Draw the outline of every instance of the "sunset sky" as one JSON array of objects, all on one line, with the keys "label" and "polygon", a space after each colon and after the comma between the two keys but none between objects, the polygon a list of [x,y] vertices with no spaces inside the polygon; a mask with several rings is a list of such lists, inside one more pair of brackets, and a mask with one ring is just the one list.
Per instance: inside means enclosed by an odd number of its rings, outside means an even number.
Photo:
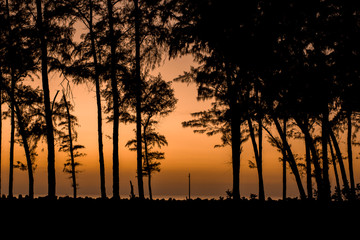
[{"label": "sunset sky", "polygon": [[[194,134],[192,129],[182,127],[180,122],[192,119],[190,113],[206,109],[210,106],[210,102],[199,102],[195,99],[197,94],[195,85],[174,82],[173,85],[178,103],[175,111],[168,116],[160,120],[158,131],[167,137],[169,145],[162,149],[165,153],[165,160],[161,160],[161,172],[153,175],[152,182],[153,198],[167,198],[172,197],[181,199],[186,197],[188,193],[188,174],[191,173],[191,197],[216,198],[226,195],[225,191],[232,188],[231,152],[229,147],[223,148],[214,148],[214,145],[220,143],[220,136],[209,137],[201,134]],[[83,165],[78,168],[81,172],[77,176],[79,186],[78,195],[100,197],[100,184],[98,156],[95,87],[90,84],[75,86],[71,84],[74,97],[71,102],[75,105],[75,114],[78,118],[80,126],[78,130],[78,143],[84,145],[87,156],[77,159]],[[135,125],[127,125],[121,124],[119,137],[120,175],[120,191],[121,197],[129,197],[131,179],[137,196],[136,161],[136,153],[129,151],[124,144],[135,135],[133,131]],[[264,156],[263,171],[266,197],[280,198],[282,194],[282,170],[278,152],[268,144],[264,136]],[[248,167],[248,160],[254,160],[252,147],[249,140],[243,147],[243,152],[241,156],[240,185],[241,196],[249,197],[251,193],[258,194],[257,171]],[[194,65],[191,56],[186,56],[181,58],[164,62],[161,66],[153,71],[154,76],[160,73],[166,81],[171,81]],[[34,177],[35,185],[35,196],[42,196],[47,194],[47,166],[46,141],[38,148],[37,167]],[[104,120],[104,145],[106,176],[106,188],[108,197],[112,197],[112,141],[107,136],[112,136],[112,124]],[[8,194],[9,153],[9,119],[3,122],[1,177],[2,194]],[[58,196],[72,195],[70,176],[62,171],[66,155],[56,152],[56,192]],[[26,195],[28,191],[27,172],[14,169],[14,194]],[[62,89],[60,83],[62,79],[56,74],[50,74],[52,99],[56,91]],[[298,196],[298,192],[292,175],[288,175],[288,196]],[[19,160],[25,162],[24,150],[16,144],[15,163]],[[303,155],[303,144],[299,142],[292,142],[296,154]],[[355,175],[355,182],[358,182],[360,164],[356,158],[354,165]],[[147,184],[147,178],[144,178],[145,197],[148,197]],[[332,186],[334,185],[332,166],[330,170]],[[358,156],[357,147],[354,152],[354,157]],[[345,144],[345,136],[340,143]],[[302,181],[305,187],[305,176]],[[4,104],[3,111],[8,107]]]}]

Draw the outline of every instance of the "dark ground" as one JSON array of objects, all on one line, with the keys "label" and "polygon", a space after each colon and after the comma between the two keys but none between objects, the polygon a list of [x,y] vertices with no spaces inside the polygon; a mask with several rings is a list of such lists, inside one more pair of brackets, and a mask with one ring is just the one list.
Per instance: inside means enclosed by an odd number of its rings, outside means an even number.
[{"label": "dark ground", "polygon": [[360,225],[360,202],[333,202],[324,204],[316,201],[303,201],[297,200],[260,202],[256,200],[242,200],[238,201],[226,200],[143,200],[145,201],[123,199],[119,200],[82,198],[78,199],[62,198],[51,200],[44,198],[38,198],[33,200],[25,199],[0,199],[0,218],[2,222],[1,227],[4,231],[11,229],[14,234],[46,235],[45,231],[54,235],[49,239],[57,239],[61,237],[101,239],[114,238],[132,238],[139,239],[150,236],[171,239],[192,238],[196,237],[202,239],[208,238],[215,239],[236,238],[245,235],[247,239],[252,238],[258,239],[262,236],[290,239],[304,237],[313,239],[318,238],[341,236],[341,239],[346,239],[347,234],[354,233],[358,236],[358,229]]}]

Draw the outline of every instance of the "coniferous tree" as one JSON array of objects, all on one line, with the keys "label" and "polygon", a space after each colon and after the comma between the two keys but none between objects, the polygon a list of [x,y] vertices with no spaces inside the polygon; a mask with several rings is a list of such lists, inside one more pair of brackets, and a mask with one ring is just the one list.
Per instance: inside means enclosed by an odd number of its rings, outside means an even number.
[{"label": "coniferous tree", "polygon": [[247,81],[247,75],[252,75],[252,66],[256,61],[260,64],[258,56],[263,50],[263,46],[259,41],[263,36],[254,35],[251,28],[255,25],[255,20],[254,16],[257,11],[257,2],[245,3],[235,3],[215,1],[196,1],[196,3],[187,0],[179,3],[177,7],[180,15],[176,17],[170,40],[170,55],[173,56],[184,53],[192,53],[202,66],[194,70],[186,76],[198,84],[198,90],[209,99],[213,98],[217,102],[224,108],[226,119],[230,133],[230,139],[232,154],[233,186],[233,195],[235,199],[240,199],[240,172],[240,161],[241,145],[246,137],[242,135],[242,130],[246,117],[245,107],[247,103],[245,98],[248,84]]},{"label": "coniferous tree", "polygon": [[36,152],[38,143],[41,138],[45,136],[45,131],[44,122],[42,116],[43,111],[42,104],[42,95],[39,89],[32,89],[30,86],[20,85],[17,89],[16,94],[16,98],[14,104],[17,119],[17,123],[19,142],[24,148],[26,160],[26,165],[18,160],[15,166],[22,170],[27,170],[28,174],[29,184],[29,197],[32,198],[34,197],[34,172],[37,166],[35,160],[36,160],[37,152]]},{"label": "coniferous tree", "polygon": [[[156,160],[160,160],[165,158],[163,152],[155,151],[152,149],[156,146],[159,148],[168,144],[164,135],[162,135],[155,131],[156,126],[159,122],[155,119],[159,117],[164,117],[171,113],[175,108],[177,100],[174,95],[174,91],[171,87],[171,83],[165,82],[160,75],[156,77],[150,77],[144,84],[141,109],[142,121],[141,125],[142,127],[142,152],[141,156],[144,161],[142,161],[142,173],[148,177],[148,184],[150,199],[152,199],[151,176],[154,171],[160,171],[160,162],[156,162]],[[136,111],[136,104],[132,104],[132,111],[136,114],[129,114],[124,118],[124,122],[135,123],[137,118]],[[138,141],[136,138],[127,142],[126,146],[134,151],[138,149],[137,145]]]},{"label": "coniferous tree", "polygon": [[48,75],[50,71],[61,70],[64,64],[71,59],[70,54],[73,45],[72,40],[74,19],[71,6],[68,5],[72,2],[59,0],[54,1],[40,0],[35,0],[36,16],[36,36],[39,47],[38,49],[40,64],[41,62],[41,79],[44,96],[43,101],[44,101],[45,113],[47,149],[48,159],[48,195],[51,199],[56,197],[55,161],[54,129],[50,95],[49,79]]},{"label": "coniferous tree", "polygon": [[4,24],[2,27],[3,32],[2,45],[1,79],[2,89],[5,89],[4,93],[8,94],[10,101],[10,133],[10,155],[9,178],[9,196],[13,196],[13,179],[14,157],[15,131],[15,115],[20,116],[16,113],[15,92],[18,84],[36,70],[36,64],[34,58],[33,51],[34,49],[32,40],[30,40],[29,35],[31,28],[31,20],[28,8],[30,1],[19,1],[15,0],[11,1],[7,0],[1,7],[4,14]]},{"label": "coniferous tree", "polygon": [[103,147],[102,107],[101,100],[101,82],[102,78],[101,65],[102,60],[100,56],[105,55],[102,50],[104,46],[99,46],[99,34],[96,26],[100,21],[94,20],[101,15],[100,9],[102,5],[100,1],[96,0],[89,0],[82,2],[76,1],[74,8],[76,16],[80,19],[87,29],[87,33],[82,35],[82,40],[78,45],[74,53],[76,57],[71,66],[67,68],[67,74],[71,75],[76,83],[82,83],[85,81],[91,81],[95,84],[95,88],[97,109],[97,119],[98,141],[99,168],[100,172],[100,190],[102,198],[106,198],[105,175],[105,169]]},{"label": "coniferous tree", "polygon": [[76,175],[79,171],[77,170],[80,163],[76,161],[77,158],[85,155],[78,150],[85,148],[83,145],[75,144],[77,140],[77,133],[74,127],[78,126],[77,122],[77,118],[71,113],[74,110],[72,105],[67,101],[65,93],[63,93],[63,96],[60,102],[56,105],[56,109],[55,111],[56,117],[60,122],[56,125],[62,128],[59,133],[60,141],[60,146],[59,151],[62,151],[68,153],[69,157],[64,164],[63,172],[71,174],[70,178],[72,182],[73,192],[73,197],[77,199],[77,180]]},{"label": "coniferous tree", "polygon": [[113,103],[113,133],[112,137],[113,145],[113,197],[116,199],[120,198],[119,189],[119,160],[118,145],[119,139],[118,141],[119,135],[119,104],[118,100],[119,96],[118,87],[118,81],[116,75],[116,41],[114,30],[114,10],[113,12],[114,5],[111,0],[107,0],[107,16],[108,24],[109,28],[108,37],[110,48],[110,73],[111,87]]}]

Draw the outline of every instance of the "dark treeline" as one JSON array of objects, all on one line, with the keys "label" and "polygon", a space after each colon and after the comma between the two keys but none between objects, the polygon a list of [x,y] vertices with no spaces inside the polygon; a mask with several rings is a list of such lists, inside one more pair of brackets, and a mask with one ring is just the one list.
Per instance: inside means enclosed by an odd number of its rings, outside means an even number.
[{"label": "dark treeline", "polygon": [[[262,166],[264,138],[280,152],[283,169],[283,197],[286,198],[286,167],[290,168],[297,185],[301,199],[338,200],[353,200],[357,198],[353,164],[353,147],[357,145],[356,134],[359,128],[358,114],[360,110],[359,83],[360,4],[355,1],[335,0],[278,1],[266,0],[242,1],[192,0],[106,0],[54,0],[2,0],[0,4],[0,54],[1,104],[7,104],[9,110],[2,114],[10,118],[11,131],[9,195],[12,196],[13,168],[18,167],[29,172],[29,196],[33,197],[33,179],[37,142],[46,138],[48,158],[48,194],[50,198],[56,197],[55,161],[55,141],[61,141],[60,150],[68,152],[70,159],[65,163],[64,171],[70,172],[76,198],[76,176],[78,164],[74,158],[84,155],[78,152],[84,146],[76,144],[76,117],[71,113],[70,88],[64,87],[63,97],[50,96],[48,73],[57,72],[65,81],[72,81],[77,84],[89,82],[95,86],[97,105],[98,145],[101,197],[106,199],[102,125],[103,113],[113,125],[112,142],[113,198],[119,198],[119,122],[135,124],[135,136],[126,145],[137,153],[137,178],[139,199],[145,199],[143,177],[148,177],[148,186],[151,199],[151,175],[160,169],[160,160],[166,157],[158,149],[167,144],[166,137],[155,130],[159,119],[173,111],[177,102],[171,84],[163,80],[161,76],[152,76],[148,73],[157,66],[165,56],[173,58],[192,53],[197,65],[174,80],[197,85],[199,100],[212,100],[211,108],[192,114],[193,120],[183,122],[183,126],[195,128],[195,132],[211,135],[221,134],[221,146],[231,146],[233,189],[227,193],[234,199],[240,199],[240,160],[244,142],[250,141],[255,160],[249,166],[257,169],[259,187],[258,198],[264,202],[265,192]],[[26,163],[14,163],[14,145],[16,141],[23,146],[26,154]],[[304,156],[299,157],[291,145],[293,139],[303,142]],[[85,26],[80,41],[74,38],[76,22]],[[41,78],[42,88],[32,88],[26,80]],[[331,171],[334,171],[336,185],[333,193],[330,180]],[[340,136],[346,137],[346,149],[340,147]],[[304,183],[301,175],[307,176]],[[103,107],[102,97],[106,100]]]}]

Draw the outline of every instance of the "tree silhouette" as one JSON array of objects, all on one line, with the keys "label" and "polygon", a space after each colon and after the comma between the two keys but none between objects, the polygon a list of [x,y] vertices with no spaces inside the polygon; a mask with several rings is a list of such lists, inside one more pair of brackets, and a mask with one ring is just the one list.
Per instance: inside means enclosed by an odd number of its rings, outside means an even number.
[{"label": "tree silhouette", "polygon": [[[153,77],[148,75],[160,62],[166,49],[170,58],[191,54],[197,64],[175,80],[196,84],[198,100],[211,100],[211,107],[191,114],[192,119],[183,123],[183,127],[192,127],[196,133],[221,134],[221,143],[215,147],[227,146],[231,147],[233,187],[230,195],[235,199],[240,199],[240,164],[245,140],[250,140],[255,162],[248,165],[257,168],[259,199],[265,201],[263,170],[263,138],[267,136],[269,143],[281,153],[283,180],[283,199],[287,198],[286,173],[288,165],[294,177],[301,199],[317,199],[326,202],[358,199],[354,165],[359,125],[359,49],[360,32],[359,28],[360,6],[358,2],[326,0],[290,0],[286,2],[266,0],[232,2],[216,0],[152,0],[104,1],[96,0],[76,1],[54,0],[5,0],[0,2],[0,71],[0,105],[6,103],[10,109],[0,114],[10,119],[9,180],[9,197],[13,196],[13,167],[27,170],[29,181],[29,196],[33,198],[36,151],[39,140],[45,136],[47,145],[48,197],[56,198],[55,159],[55,142],[58,136],[63,140],[60,150],[70,153],[64,169],[71,174],[74,196],[77,196],[76,188],[77,156],[81,147],[76,145],[75,118],[71,113],[72,108],[64,95],[60,102],[51,99],[49,73],[56,72],[78,84],[90,81],[95,85],[97,112],[97,131],[101,197],[106,199],[102,120],[102,97],[107,101],[105,113],[113,125],[112,139],[113,151],[113,197],[119,199],[119,126],[121,122],[135,124],[135,138],[126,145],[137,152],[136,162],[139,198],[144,199],[143,175],[148,177],[149,193],[152,200],[151,179],[153,174],[160,169],[160,160],[166,157],[158,148],[167,145],[166,137],[157,131],[159,118],[172,112],[176,103],[172,87],[159,76]],[[24,147],[26,162],[14,161],[15,143]],[[86,28],[78,43],[74,42],[75,23],[81,21]],[[42,89],[31,87],[33,83],[26,82],[41,77]],[[300,140],[305,154],[300,154],[292,142]],[[332,195],[331,174],[335,174],[335,193]],[[302,173],[306,174],[306,192],[303,184]],[[59,120],[63,130],[55,128]],[[345,135],[346,147],[341,144]],[[0,136],[3,129],[0,120]],[[316,189],[312,186],[313,176]]]},{"label": "tree silhouette", "polygon": [[10,106],[11,112],[10,129],[11,127],[10,134],[10,148],[9,171],[9,196],[12,197],[13,195],[13,179],[14,157],[14,153],[15,131],[15,122],[14,95],[15,83],[16,85],[15,75],[14,58],[15,54],[13,44],[13,38],[12,27],[10,21],[10,12],[9,1],[7,0],[6,3],[7,28],[8,44],[8,60],[10,65],[9,72],[10,70],[11,86],[10,95],[11,101]]},{"label": "tree silhouette", "polygon": [[[164,135],[162,135],[155,131],[155,128],[158,123],[155,119],[158,117],[164,117],[171,113],[175,108],[177,100],[174,95],[174,91],[171,87],[171,83],[165,82],[159,74],[157,77],[150,77],[144,84],[141,109],[142,129],[142,157],[144,160],[142,164],[142,171],[144,175],[148,177],[148,183],[150,198],[152,200],[151,180],[151,176],[154,171],[160,172],[160,162],[156,162],[156,160],[160,160],[165,158],[163,152],[153,151],[153,149],[156,145],[159,148],[168,144]],[[136,112],[136,105],[132,104],[135,108],[135,115],[131,114],[127,115],[125,122],[131,123],[136,122],[137,117]],[[134,139],[127,142],[126,146],[130,148],[130,150],[137,150],[138,139]]]},{"label": "tree silhouette", "polygon": [[15,96],[15,91],[18,83],[23,80],[36,70],[36,64],[32,54],[34,49],[33,44],[29,39],[28,35],[31,28],[30,14],[27,8],[29,1],[7,1],[1,7],[4,14],[4,25],[1,26],[4,36],[1,40],[2,50],[1,74],[2,82],[2,88],[10,87],[4,91],[8,94],[10,101],[10,142],[9,186],[9,196],[13,196],[13,179],[14,157],[15,131],[15,114],[17,114],[18,120],[22,113],[15,113],[16,109]]},{"label": "tree silhouette", "polygon": [[353,162],[352,143],[353,136],[352,132],[353,124],[352,125],[353,118],[359,111],[357,106],[359,101],[356,93],[358,89],[358,70],[356,66],[359,59],[359,52],[360,50],[358,45],[359,35],[358,21],[359,17],[359,4],[355,3],[342,2],[336,4],[339,10],[339,14],[334,25],[337,34],[332,35],[332,40],[336,42],[334,46],[335,63],[334,70],[336,77],[340,79],[337,84],[340,88],[342,92],[340,93],[341,115],[346,119],[347,125],[347,151],[349,167],[349,178],[351,186],[351,198],[354,198],[355,194],[355,185],[353,169]]},{"label": "tree silhouette", "polygon": [[[258,10],[257,2],[245,3],[235,3],[215,1],[199,1],[195,3],[189,1],[185,1],[177,5],[180,13],[172,30],[172,34],[170,38],[170,54],[173,56],[184,53],[191,53],[195,55],[197,61],[203,65],[187,76],[196,81],[200,90],[209,98],[213,98],[220,103],[227,110],[226,117],[229,124],[232,154],[233,182],[233,195],[235,199],[240,199],[239,179],[241,144],[243,140],[241,127],[246,118],[248,104],[245,97],[249,88],[249,80],[252,75],[255,62],[260,65],[260,53],[266,50],[260,40],[267,35],[257,35],[253,28],[256,24],[256,20],[255,16]],[[261,171],[260,161],[258,161],[259,166],[258,170]],[[261,172],[258,178],[261,179]]]},{"label": "tree silhouette", "polygon": [[45,136],[45,130],[43,118],[42,114],[42,103],[41,105],[42,95],[38,89],[33,89],[30,87],[22,85],[18,89],[16,93],[16,99],[14,103],[17,120],[18,131],[21,138],[20,143],[24,147],[26,159],[26,165],[18,161],[16,167],[18,167],[22,170],[28,170],[29,186],[29,197],[32,198],[34,197],[34,179],[33,175],[36,168],[35,160],[37,155],[36,151],[38,143],[41,137]]},{"label": "tree silhouette", "polygon": [[[29,198],[34,198],[34,172],[36,168],[35,159],[37,155],[36,151],[39,140],[45,135],[45,129],[43,120],[42,95],[39,89],[33,89],[29,86],[22,84],[18,84],[13,95],[15,96],[14,106],[16,118],[16,125],[17,132],[16,137],[19,137],[14,142],[18,142],[24,148],[26,160],[26,164],[19,161],[13,167],[28,171],[29,185]],[[10,105],[10,97],[11,87],[2,84],[2,89],[4,89],[8,96],[7,101]],[[4,112],[6,116],[11,116],[11,109],[10,112]]]},{"label": "tree silhouette", "polygon": [[141,99],[144,86],[144,81],[141,77],[147,70],[155,67],[161,61],[162,49],[161,44],[163,35],[167,34],[168,29],[165,27],[168,21],[167,17],[164,17],[164,10],[167,9],[167,5],[166,1],[160,0],[150,1],[134,0],[129,2],[128,9],[128,23],[131,27],[132,30],[129,35],[130,43],[132,44],[133,52],[132,66],[133,72],[133,81],[131,91],[134,95],[136,100],[136,123],[137,145],[137,175],[139,196],[142,200],[144,197],[142,170],[142,140],[141,125],[142,121],[141,116],[142,110],[141,108],[143,100]]},{"label": "tree silhouette", "polygon": [[141,23],[139,7],[139,0],[134,0],[134,9],[135,41],[135,84],[137,86],[135,91],[136,101],[136,128],[137,150],[137,174],[138,184],[139,198],[142,199],[144,198],[143,182],[142,171],[142,146],[141,121],[142,123],[141,116],[141,104],[142,98],[141,100],[142,90],[141,70],[140,47],[140,27]]},{"label": "tree silhouette", "polygon": [[77,118],[70,113],[73,111],[73,106],[67,101],[65,92],[59,104],[57,104],[54,114],[56,114],[56,117],[60,122],[56,125],[62,128],[59,135],[60,139],[60,144],[59,151],[67,152],[69,155],[69,157],[64,164],[64,168],[63,171],[72,175],[70,177],[72,181],[73,193],[73,197],[76,198],[77,196],[77,187],[78,185],[76,179],[76,175],[79,171],[77,170],[80,163],[75,160],[79,157],[84,156],[84,154],[79,152],[79,150],[84,148],[84,145],[75,144],[77,137],[77,132],[74,130],[77,125]]},{"label": "tree silhouette", "polygon": [[118,59],[117,50],[118,32],[115,36],[115,29],[114,7],[115,3],[111,0],[107,0],[107,19],[108,29],[109,29],[107,38],[109,42],[110,48],[110,77],[113,108],[112,106],[113,116],[113,133],[112,137],[113,145],[113,198],[120,198],[119,191],[119,155],[118,151],[119,133],[119,122],[120,118],[119,105],[119,95],[117,73],[117,67]]},{"label": "tree silhouette", "polygon": [[[144,160],[143,165],[142,172],[143,170],[143,175],[148,177],[148,187],[150,200],[153,200],[152,196],[151,177],[154,172],[160,172],[160,165],[161,163],[156,160],[161,160],[165,159],[165,152],[153,151],[153,149],[156,145],[159,149],[163,146],[168,145],[168,143],[164,135],[162,135],[155,131],[156,130],[150,126],[157,124],[156,120],[147,124],[147,126],[143,126],[143,137],[142,141],[143,143],[142,156]],[[125,146],[129,148],[132,151],[137,151],[137,139],[132,139],[127,142]]]},{"label": "tree silhouette", "polygon": [[73,25],[71,8],[68,1],[57,0],[57,1],[36,0],[36,37],[39,45],[39,49],[38,51],[41,64],[41,73],[42,85],[44,96],[45,115],[47,134],[46,132],[48,159],[48,195],[51,199],[56,197],[55,160],[54,131],[50,98],[49,78],[48,75],[49,71],[53,71],[61,69],[66,62],[70,60],[70,53],[72,46]]},{"label": "tree silhouette", "polygon": [[95,0],[90,0],[82,2],[77,1],[74,6],[75,14],[83,23],[89,32],[83,37],[83,41],[79,43],[74,54],[78,57],[67,70],[67,73],[74,77],[75,83],[83,83],[84,80],[90,80],[94,82],[95,86],[97,110],[98,147],[100,174],[100,189],[102,198],[106,198],[105,177],[104,157],[103,148],[102,112],[101,95],[101,55],[102,55],[101,48],[98,44],[99,40],[99,35],[98,30],[96,27],[97,23],[94,19],[100,15],[100,10],[101,6],[99,1]]}]

